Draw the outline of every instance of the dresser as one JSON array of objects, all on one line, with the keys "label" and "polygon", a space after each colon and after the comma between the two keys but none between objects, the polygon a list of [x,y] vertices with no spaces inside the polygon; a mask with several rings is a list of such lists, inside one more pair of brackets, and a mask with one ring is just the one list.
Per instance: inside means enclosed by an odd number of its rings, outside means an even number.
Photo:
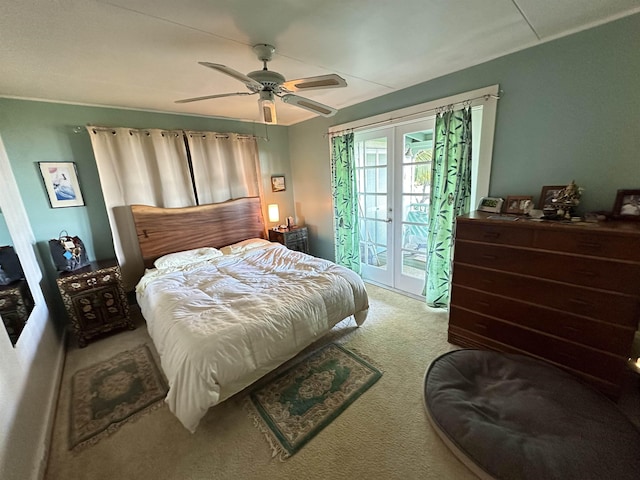
[{"label": "dresser", "polygon": [[305,253],[309,253],[308,242],[308,234],[307,227],[299,227],[294,227],[275,230],[270,228],[269,233],[269,240],[273,242],[277,242],[286,246],[287,248]]},{"label": "dresser", "polygon": [[69,316],[80,348],[86,346],[88,340],[105,333],[124,328],[135,329],[134,325],[130,319],[127,297],[123,287],[120,269],[115,259],[105,261],[92,262],[87,266],[72,272],[62,272],[56,280],[67,312]]},{"label": "dresser", "polygon": [[454,259],[448,337],[450,342],[460,346],[526,354],[545,360],[578,376],[614,399],[619,395],[626,371],[626,364],[640,317],[640,222],[609,221],[600,223],[537,221],[521,218],[516,221],[491,219],[491,214],[475,212],[456,219]]}]

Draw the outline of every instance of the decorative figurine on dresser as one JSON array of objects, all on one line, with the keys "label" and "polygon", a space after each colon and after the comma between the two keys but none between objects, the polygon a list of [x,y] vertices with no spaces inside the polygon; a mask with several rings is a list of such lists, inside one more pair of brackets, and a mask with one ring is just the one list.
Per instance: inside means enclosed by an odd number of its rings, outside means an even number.
[{"label": "decorative figurine on dresser", "polygon": [[71,320],[77,339],[79,348],[86,346],[88,340],[104,333],[123,328],[136,329],[129,315],[129,309],[127,297],[123,287],[119,265],[115,260],[91,262],[86,266],[76,270],[61,272],[56,280],[67,312]]}]

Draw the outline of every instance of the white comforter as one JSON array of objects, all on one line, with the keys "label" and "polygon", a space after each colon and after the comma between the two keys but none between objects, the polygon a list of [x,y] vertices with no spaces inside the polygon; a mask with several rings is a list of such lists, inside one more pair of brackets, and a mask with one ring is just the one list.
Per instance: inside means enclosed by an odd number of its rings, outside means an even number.
[{"label": "white comforter", "polygon": [[358,325],[365,321],[368,310],[368,298],[362,279],[352,271],[328,261],[290,250],[279,244],[274,243],[238,254],[226,255],[186,266],[147,270],[137,287],[137,298],[169,383],[169,390],[166,400],[170,409],[188,430],[193,432],[208,409],[243,389],[299,352],[345,318],[353,314]]}]

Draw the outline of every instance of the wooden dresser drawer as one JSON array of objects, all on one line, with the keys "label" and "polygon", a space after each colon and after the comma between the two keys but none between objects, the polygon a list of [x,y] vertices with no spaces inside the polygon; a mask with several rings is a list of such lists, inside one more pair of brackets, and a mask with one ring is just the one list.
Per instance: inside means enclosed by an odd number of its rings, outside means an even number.
[{"label": "wooden dresser drawer", "polygon": [[640,262],[640,247],[638,238],[611,233],[583,231],[572,233],[566,230],[562,231],[541,229],[535,233],[533,247],[553,251],[576,253],[583,255],[625,260]]},{"label": "wooden dresser drawer", "polygon": [[457,241],[455,251],[455,262],[473,264],[484,267],[563,282],[629,294],[637,294],[640,283],[640,264],[562,254],[533,250],[522,250],[515,248],[473,242]]},{"label": "wooden dresser drawer", "polygon": [[[460,307],[485,315],[495,317],[511,323],[552,335],[572,341],[578,340],[585,345],[608,352],[623,356],[627,355],[629,345],[633,340],[635,327],[615,325],[571,314],[564,311],[544,307],[540,302],[530,303],[490,294],[481,291],[454,285],[452,291],[451,306]],[[455,324],[455,317],[451,320]]]},{"label": "wooden dresser drawer", "polygon": [[608,381],[615,383],[621,382],[625,371],[626,357],[617,356],[558,338],[524,328],[452,306],[450,310],[450,327],[463,329],[480,336],[486,337],[498,342],[505,343],[530,354],[546,358],[551,361]]},{"label": "wooden dresser drawer", "polygon": [[453,270],[453,286],[459,285],[492,293],[531,303],[535,303],[552,308],[635,329],[640,315],[640,300],[635,296],[571,285],[559,285],[543,279],[527,277],[505,272],[497,271],[455,263]]},{"label": "wooden dresser drawer", "polygon": [[513,245],[527,247],[533,245],[533,233],[530,229],[522,228],[512,225],[507,226],[498,222],[493,225],[481,224],[483,225],[476,225],[472,223],[459,220],[456,225],[456,229],[455,234],[456,240],[466,240],[507,245]]}]

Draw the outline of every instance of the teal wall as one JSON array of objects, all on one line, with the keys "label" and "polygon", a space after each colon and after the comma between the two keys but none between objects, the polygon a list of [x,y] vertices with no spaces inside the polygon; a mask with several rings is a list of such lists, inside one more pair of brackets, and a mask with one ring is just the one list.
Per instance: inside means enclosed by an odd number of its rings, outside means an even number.
[{"label": "teal wall", "polygon": [[[268,127],[269,141],[258,141],[266,203],[279,203],[282,216],[295,214],[298,221],[309,226],[311,252],[321,257],[333,259],[333,246],[328,127],[498,83],[504,93],[498,105],[490,189],[490,195],[539,195],[542,186],[567,183],[573,179],[585,189],[581,211],[610,210],[618,188],[640,188],[640,96],[638,92],[640,73],[640,14],[531,48],[344,109],[330,119],[318,118],[289,127]],[[112,241],[88,133],[73,133],[73,127],[89,124],[143,128],[173,128],[265,134],[264,126],[244,122],[109,108],[87,107],[0,98],[0,129],[38,244],[48,278],[54,277],[45,241],[56,236],[63,229],[84,239],[91,258],[113,257]],[[50,209],[37,166],[38,161],[76,161],[86,207]],[[273,194],[270,190],[269,176],[274,173],[287,176],[287,191]]]},{"label": "teal wall", "polygon": [[[84,242],[90,259],[114,258],[114,252],[109,224],[89,135],[83,127],[79,133],[74,133],[74,127],[87,125],[116,126],[139,128],[185,129],[255,134],[270,140],[258,140],[259,153],[266,201],[279,203],[284,211],[293,210],[293,191],[288,188],[286,192],[271,193],[270,178],[271,173],[284,174],[288,183],[291,178],[288,143],[288,128],[280,126],[267,126],[246,122],[119,109],[78,106],[63,104],[0,98],[0,132],[30,220],[48,283],[44,289],[55,291],[55,271],[49,254],[47,240],[57,237],[63,228],[71,235],[78,235]],[[38,166],[41,161],[70,161],[76,163],[81,190],[85,201],[85,207],[50,208]],[[52,300],[58,302],[55,293]]]},{"label": "teal wall", "polygon": [[[580,211],[611,210],[618,188],[640,188],[640,14],[633,16],[493,60],[428,82],[341,110],[331,119],[317,118],[291,127],[289,132],[295,201],[305,213],[313,254],[333,259],[332,220],[330,190],[329,143],[326,135],[328,127],[499,83],[504,93],[498,102],[490,190],[492,196],[531,195],[537,199],[543,185],[560,185],[574,180],[585,189]],[[419,63],[430,59],[415,59]]]}]

